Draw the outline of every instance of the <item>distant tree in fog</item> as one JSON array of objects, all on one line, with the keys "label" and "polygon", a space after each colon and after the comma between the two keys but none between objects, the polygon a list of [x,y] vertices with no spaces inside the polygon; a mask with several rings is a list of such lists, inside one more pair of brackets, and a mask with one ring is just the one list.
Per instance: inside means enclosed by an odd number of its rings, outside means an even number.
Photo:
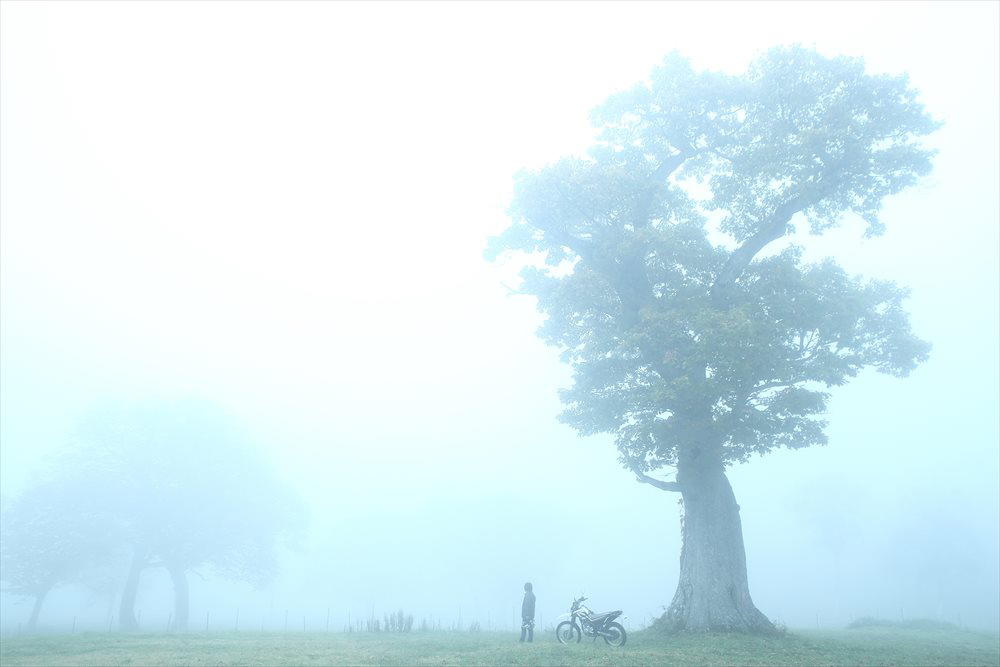
[{"label": "distant tree in fog", "polygon": [[[903,76],[867,75],[860,59],[827,58],[802,47],[771,49],[740,76],[694,71],[686,60],[670,55],[646,83],[614,96],[593,113],[600,139],[585,158],[567,158],[518,178],[511,211],[514,223],[492,243],[488,256],[514,250],[528,256],[521,291],[535,296],[546,319],[539,332],[574,368],[574,385],[563,392],[563,420],[583,434],[613,433],[623,465],[644,482],[681,495],[684,509],[680,580],[663,622],[675,630],[772,630],[771,622],[754,606],[749,593],[739,510],[725,468],[778,447],[798,448],[825,443],[826,388],[840,385],[867,367],[902,377],[927,356],[928,346],[913,335],[902,302],[907,292],[891,283],[852,278],[833,261],[805,264],[800,249],[783,242],[798,224],[819,235],[850,214],[865,220],[869,237],[884,231],[878,215],[884,198],[907,187],[929,171],[931,154],[919,140],[936,128]],[[664,468],[675,469],[675,481],[656,480],[647,473]]]},{"label": "distant tree in fog", "polygon": [[5,504],[0,512],[0,579],[4,592],[33,598],[33,605],[26,627],[30,631],[36,628],[45,599],[54,588],[69,583],[89,583],[93,574],[114,558],[115,545],[107,519],[79,500],[87,495],[86,482],[77,476],[57,474],[38,481],[15,499]]},{"label": "distant tree in fog", "polygon": [[302,512],[293,493],[281,481],[264,456],[231,419],[211,403],[188,401],[184,402],[153,402],[114,406],[91,415],[83,425],[74,456],[76,465],[94,485],[93,503],[110,516],[132,553],[121,599],[118,619],[123,630],[136,627],[134,604],[141,574],[146,568],[163,566],[169,572],[174,590],[173,626],[178,630],[187,627],[189,600],[188,572],[200,567],[225,577],[261,586],[276,574],[277,550],[283,539],[292,537],[302,522]]},{"label": "distant tree in fog", "polygon": [[28,627],[34,627],[46,594],[60,583],[76,582],[108,592],[113,569],[124,563],[126,571],[116,573],[122,587],[118,621],[124,630],[137,627],[134,609],[140,578],[149,567],[165,567],[174,587],[173,627],[181,630],[187,626],[189,603],[188,573],[201,567],[221,576],[261,586],[277,573],[277,551],[283,540],[295,537],[303,523],[302,511],[295,496],[233,420],[209,403],[189,401],[122,404],[96,411],[84,422],[74,443],[63,452],[44,477],[3,509],[2,554],[4,590],[36,598]]}]

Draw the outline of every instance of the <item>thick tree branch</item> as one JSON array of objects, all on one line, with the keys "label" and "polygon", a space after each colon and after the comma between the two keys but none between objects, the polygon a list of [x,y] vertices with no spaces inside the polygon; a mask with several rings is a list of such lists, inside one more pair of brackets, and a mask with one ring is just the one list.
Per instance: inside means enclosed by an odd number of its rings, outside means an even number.
[{"label": "thick tree branch", "polygon": [[637,481],[648,484],[665,491],[681,492],[681,486],[676,482],[670,482],[653,478],[641,472],[635,471]]},{"label": "thick tree branch", "polygon": [[806,378],[797,378],[795,379],[782,380],[755,385],[748,393],[748,398],[767,390],[778,388],[786,388],[795,386],[806,381]]},{"label": "thick tree branch", "polygon": [[651,185],[643,195],[637,207],[634,222],[636,228],[644,227],[648,222],[649,215],[655,195],[666,179],[686,161],[690,154],[690,150],[680,150],[678,153],[664,160],[651,176]]},{"label": "thick tree branch", "polygon": [[758,232],[747,239],[731,254],[713,284],[712,289],[713,294],[719,289],[736,281],[757,254],[770,243],[780,238],[785,234],[787,226],[793,216],[810,205],[800,196],[795,196],[777,208],[768,221]]},{"label": "thick tree branch", "polygon": [[731,254],[713,284],[711,291],[716,295],[718,290],[736,281],[757,254],[767,245],[785,235],[788,223],[795,214],[805,210],[823,199],[832,186],[831,180],[842,169],[842,161],[834,161],[827,158],[823,172],[814,179],[810,178],[803,185],[804,189],[781,205],[773,212],[766,223]]},{"label": "thick tree branch", "polygon": [[[594,268],[603,273],[617,293],[627,311],[625,315],[627,320],[632,322],[637,321],[639,309],[650,296],[649,287],[644,275],[636,275],[641,269],[642,257],[627,257],[620,263],[610,258],[599,258],[595,252],[593,242],[575,237],[566,231],[552,228],[543,228],[542,231],[551,239],[575,253]],[[650,177],[650,186],[639,201],[633,216],[633,226],[638,229],[648,224],[649,213],[657,191],[663,186],[667,178],[687,160],[691,151],[680,149],[677,153],[663,160]],[[587,214],[577,206],[572,196],[559,190],[564,200],[578,211],[582,218],[587,219]],[[631,271],[622,269],[630,266]]]},{"label": "thick tree branch", "polygon": [[[625,329],[629,329],[639,321],[641,308],[653,298],[652,290],[644,271],[643,256],[624,257],[621,263],[610,257],[599,257],[593,242],[578,238],[564,230],[549,228],[542,230],[550,239],[569,249],[604,276],[618,297],[622,307],[622,322]],[[636,229],[646,226],[649,222],[650,211],[657,192],[665,185],[666,181],[691,155],[693,151],[688,145],[678,149],[677,153],[663,160],[650,176],[650,185],[639,201],[632,217],[633,225]],[[641,349],[643,359],[657,373],[663,377],[668,375],[664,366],[656,357],[655,351]],[[587,217],[585,212],[579,209],[571,196],[559,190],[565,200],[576,209],[583,218]]]}]

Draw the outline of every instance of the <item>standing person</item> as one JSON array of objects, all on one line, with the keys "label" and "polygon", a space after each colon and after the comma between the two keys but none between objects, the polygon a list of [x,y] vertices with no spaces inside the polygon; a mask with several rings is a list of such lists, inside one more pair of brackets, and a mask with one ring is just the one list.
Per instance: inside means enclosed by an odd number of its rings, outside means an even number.
[{"label": "standing person", "polygon": [[520,642],[524,642],[526,638],[529,643],[533,641],[533,633],[535,610],[535,596],[532,590],[532,583],[524,583],[524,590],[525,592],[522,604],[522,621]]}]

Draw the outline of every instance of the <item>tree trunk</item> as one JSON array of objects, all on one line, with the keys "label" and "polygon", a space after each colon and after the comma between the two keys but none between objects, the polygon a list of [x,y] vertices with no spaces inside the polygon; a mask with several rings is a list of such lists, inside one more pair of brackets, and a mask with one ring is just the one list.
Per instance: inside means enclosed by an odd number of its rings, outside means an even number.
[{"label": "tree trunk", "polygon": [[42,606],[47,595],[51,589],[49,588],[45,588],[36,593],[33,606],[27,625],[27,631],[30,632],[35,631]]},{"label": "tree trunk", "polygon": [[140,576],[147,563],[147,559],[145,551],[137,547],[134,552],[129,572],[122,594],[119,613],[119,626],[121,630],[129,631],[138,629],[138,623],[135,617],[134,610]]},{"label": "tree trunk", "polygon": [[718,631],[775,632],[774,626],[754,605],[750,597],[739,507],[721,463],[715,463],[704,466],[679,466],[677,479],[682,489],[683,505],[682,533],[683,539],[678,587],[664,620],[671,631]]},{"label": "tree trunk", "polygon": [[174,591],[174,611],[172,625],[173,630],[183,631],[187,629],[189,610],[189,591],[185,568],[175,564],[170,564],[167,568],[172,580]]}]

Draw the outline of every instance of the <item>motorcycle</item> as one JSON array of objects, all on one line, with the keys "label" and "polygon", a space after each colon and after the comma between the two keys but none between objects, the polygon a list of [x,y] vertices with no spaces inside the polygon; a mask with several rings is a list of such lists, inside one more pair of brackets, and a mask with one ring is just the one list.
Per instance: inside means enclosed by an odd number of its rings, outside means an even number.
[{"label": "motorcycle", "polygon": [[583,635],[594,638],[602,637],[608,645],[619,647],[624,646],[626,642],[626,633],[624,627],[614,620],[622,614],[621,610],[612,611],[596,614],[582,603],[588,598],[581,597],[573,600],[569,614],[563,614],[560,618],[569,617],[557,625],[556,630],[557,640],[564,645],[573,642],[579,643]]}]

